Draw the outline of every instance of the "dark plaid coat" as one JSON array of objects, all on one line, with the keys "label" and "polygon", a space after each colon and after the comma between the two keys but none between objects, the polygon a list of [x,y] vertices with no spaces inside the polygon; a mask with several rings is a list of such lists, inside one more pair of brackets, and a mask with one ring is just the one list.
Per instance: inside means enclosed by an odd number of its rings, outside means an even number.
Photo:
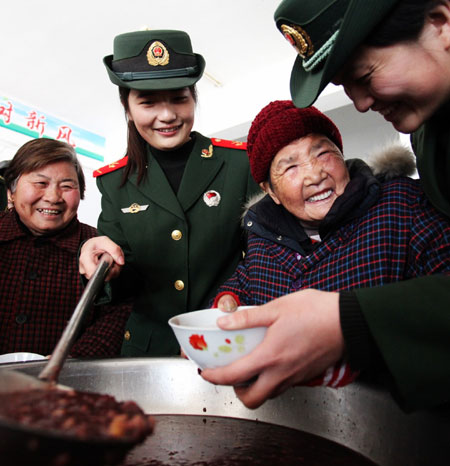
[{"label": "dark plaid coat", "polygon": [[305,255],[301,253],[301,248],[287,247],[287,240],[274,232],[271,239],[252,233],[260,227],[254,213],[250,221],[248,214],[245,220],[249,233],[247,254],[244,261],[240,264],[231,278],[217,292],[234,292],[243,305],[261,305],[272,299],[301,289],[310,288],[333,291],[376,286],[431,274],[450,274],[450,226],[448,221],[430,205],[416,180],[405,178],[397,178],[381,185],[378,200],[362,216],[331,231]]},{"label": "dark plaid coat", "polygon": [[[44,355],[51,354],[81,296],[82,286],[78,269],[77,253],[81,242],[96,235],[96,229],[75,219],[66,229],[56,235],[49,237],[31,236],[19,222],[14,211],[0,213],[0,353],[19,352],[32,352]],[[130,312],[130,305],[124,305],[95,307],[85,320],[83,330],[71,352],[71,356],[110,356],[119,354],[126,320]]]}]

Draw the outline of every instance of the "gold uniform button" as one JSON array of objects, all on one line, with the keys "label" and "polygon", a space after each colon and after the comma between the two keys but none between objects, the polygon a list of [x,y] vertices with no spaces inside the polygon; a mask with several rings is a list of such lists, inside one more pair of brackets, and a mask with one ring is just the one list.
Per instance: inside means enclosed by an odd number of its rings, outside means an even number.
[{"label": "gold uniform button", "polygon": [[182,237],[182,232],[179,230],[173,230],[171,234],[172,239],[176,241],[180,240]]},{"label": "gold uniform button", "polygon": [[131,334],[127,329],[124,334],[124,339],[127,341],[129,341],[131,337]]},{"label": "gold uniform button", "polygon": [[181,280],[176,280],[174,284],[175,288],[179,291],[183,290],[185,285],[184,286],[184,282]]}]

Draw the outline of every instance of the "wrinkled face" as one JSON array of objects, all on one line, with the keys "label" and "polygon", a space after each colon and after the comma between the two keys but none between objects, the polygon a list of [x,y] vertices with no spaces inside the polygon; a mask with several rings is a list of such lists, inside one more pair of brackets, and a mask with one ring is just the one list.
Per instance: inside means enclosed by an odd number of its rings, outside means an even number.
[{"label": "wrinkled face", "polygon": [[169,151],[178,148],[187,142],[190,138],[190,134],[194,123],[195,107],[195,101],[189,88],[174,90],[166,90],[147,92],[138,91],[133,89],[130,92],[128,99],[129,108],[128,113],[129,119],[133,121],[137,130],[143,139],[149,144],[156,149]]},{"label": "wrinkled face", "polygon": [[271,188],[268,182],[262,183],[262,187],[272,198],[276,203],[284,206],[288,211],[301,220],[303,224],[313,227],[317,227],[329,211],[336,198],[342,194],[350,178],[341,153],[337,146],[324,135],[310,134],[295,141],[281,149],[276,155],[271,164],[270,170]]},{"label": "wrinkled face", "polygon": [[47,165],[35,171],[22,174],[18,180],[15,192],[10,194],[16,211],[24,224],[34,235],[39,236],[51,233],[65,228],[76,215],[80,200],[80,192],[76,170],[70,162],[62,161]]},{"label": "wrinkled face", "polygon": [[443,46],[442,38],[435,24],[427,22],[417,42],[404,42],[385,47],[375,47],[361,46],[332,82],[342,84],[347,94],[353,102],[358,111],[363,112],[370,110],[378,112],[400,132],[409,133],[414,131],[425,122],[450,95],[449,62],[448,50]]}]

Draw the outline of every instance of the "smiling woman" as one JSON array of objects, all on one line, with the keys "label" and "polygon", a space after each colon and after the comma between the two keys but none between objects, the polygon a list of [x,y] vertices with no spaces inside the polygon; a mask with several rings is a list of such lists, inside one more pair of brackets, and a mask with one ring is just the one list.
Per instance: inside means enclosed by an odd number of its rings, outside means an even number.
[{"label": "smiling woman", "polygon": [[[14,181],[9,192],[9,197],[22,223],[36,236],[48,234],[66,227],[76,215],[81,197],[79,177],[73,163],[66,161],[57,161],[32,171],[26,171]],[[27,147],[18,152],[17,164],[12,163],[11,172],[13,172],[23,153],[27,153]],[[29,159],[25,164],[33,164]]]},{"label": "smiling woman", "polygon": [[[399,131],[405,133],[414,131],[435,112],[448,92],[447,78],[444,65],[439,57],[443,54],[438,51],[435,42],[436,38],[429,29],[425,29],[420,38],[420,48],[417,43],[407,42],[398,45],[381,48],[366,45],[361,47],[350,62],[338,73],[333,81],[337,85],[342,84],[346,93],[354,103],[356,109],[362,113],[371,110],[379,113]],[[420,63],[429,60],[429,64],[418,73],[412,63]]]},{"label": "smiling woman", "polygon": [[[450,212],[450,131],[450,0],[283,0],[274,14],[276,26],[297,52],[291,75],[290,90],[294,104],[300,108],[311,107],[330,81],[342,84],[358,110],[380,112],[398,131],[413,132],[411,141],[416,157],[420,184],[411,200],[417,212],[405,232],[412,233],[420,218],[431,213],[433,208],[440,211],[442,226],[436,230],[436,238],[447,229]],[[348,287],[335,293],[307,289],[275,300],[263,307],[265,315],[278,315],[276,323],[270,322],[271,345],[261,344],[263,357],[255,353],[254,364],[247,360],[246,367],[208,376],[211,381],[241,382],[259,373],[259,382],[247,391],[239,390],[243,402],[254,405],[324,369],[324,361],[337,361],[345,350],[352,368],[366,372],[371,379],[382,378],[405,409],[431,408],[448,402],[450,390],[450,315],[448,311],[450,299],[449,245],[442,244],[434,253],[434,259],[440,254],[447,262],[447,267],[430,268],[412,248],[408,261],[412,260],[411,269],[405,268],[407,280],[375,286],[368,280],[351,290],[348,275],[343,282]],[[385,261],[389,269],[399,257],[396,222],[406,220],[399,215],[386,224],[386,246],[390,241],[394,249]],[[246,327],[261,326],[260,311],[249,311],[246,316]],[[424,241],[430,223],[425,221],[421,232],[411,239],[410,248],[415,240]],[[383,226],[374,219],[373,233],[383,234]],[[227,328],[240,328],[238,320],[229,317]],[[354,271],[357,261],[353,257],[344,273]],[[321,288],[331,277],[331,268],[326,270]],[[278,356],[273,365],[265,348]],[[361,243],[369,237],[365,231],[361,233]],[[288,324],[295,319],[297,330]],[[368,261],[367,273],[375,262]],[[320,311],[321,320],[316,318],[315,310]],[[423,198],[423,205],[415,203]],[[391,205],[399,202],[398,196]]]},{"label": "smiling woman", "polygon": [[137,298],[124,335],[122,354],[126,356],[155,356],[179,354],[181,350],[167,321],[173,316],[205,307],[217,289],[232,273],[242,255],[242,232],[240,217],[245,199],[259,190],[251,177],[244,143],[210,139],[193,130],[197,97],[195,85],[202,76],[205,66],[204,57],[193,52],[189,34],[176,30],[148,30],[121,34],[114,39],[114,53],[103,59],[111,81],[119,87],[119,96],[127,117],[128,137],[126,157],[96,172],[98,187],[102,195],[102,211],[97,224],[101,235],[84,243],[80,256],[80,271],[88,277],[94,272],[99,255],[106,251],[116,260],[110,274],[113,297],[132,295]]},{"label": "smiling woman", "polygon": [[[232,384],[241,400],[249,407],[257,407],[267,398],[298,384],[342,386],[353,380],[357,371],[351,370],[339,330],[339,316],[327,311],[321,300],[325,297],[331,307],[338,304],[338,293],[399,282],[429,274],[450,273],[450,224],[427,201],[418,181],[402,176],[388,178],[384,172],[375,176],[370,167],[358,159],[343,160],[341,135],[333,122],[314,107],[296,108],[292,101],[274,101],[263,108],[252,123],[248,138],[248,151],[252,175],[268,194],[250,205],[244,217],[244,225],[248,232],[247,253],[231,278],[220,288],[214,304],[223,309],[233,309],[236,305],[258,306],[218,320],[222,329],[231,330],[264,326],[269,328],[263,341],[252,353],[228,366],[202,372],[203,378],[217,384]],[[335,347],[336,355],[324,346],[315,353],[322,372],[308,366],[308,358],[298,357],[305,347],[324,337]],[[284,311],[283,306],[268,310],[271,299],[278,298],[281,303],[293,298],[302,292],[310,302]],[[398,161],[402,163],[413,155],[404,151]],[[394,151],[383,156],[393,164]],[[258,376],[253,384],[243,387],[242,383]],[[314,330],[319,324],[327,329]]]},{"label": "smiling woman", "polygon": [[23,145],[16,154],[5,173],[5,179],[8,191],[8,202],[13,205],[15,211],[23,225],[35,236],[45,235],[65,228],[73,219],[76,215],[80,200],[84,197],[85,185],[84,175],[73,148],[67,144],[50,139],[35,139]]},{"label": "smiling woman", "polygon": [[285,209],[299,219],[303,225],[317,228],[328,212],[336,199],[344,193],[345,188],[350,180],[343,156],[338,147],[329,139],[321,135],[312,133],[289,144],[280,150],[273,159],[270,169],[269,181],[263,182],[263,188],[277,205],[283,205]]},{"label": "smiling woman", "polygon": [[[96,235],[96,229],[77,221],[77,210],[85,190],[85,179],[73,148],[64,142],[48,139],[35,139],[24,144],[15,155],[5,173],[10,209],[0,214],[0,330],[2,337],[0,341],[0,353],[29,352],[47,355],[52,352],[82,293],[82,286],[77,269],[77,254],[80,243]],[[118,354],[123,328],[130,309],[128,304],[121,304],[115,307],[94,307],[87,319],[82,334],[72,350],[72,356],[110,356]]]},{"label": "smiling woman", "polygon": [[154,148],[160,151],[177,149],[190,139],[190,134],[194,123],[195,105],[195,92],[190,88],[181,88],[183,89],[144,92],[132,89],[130,90],[126,106],[128,118],[133,122],[140,136]]}]

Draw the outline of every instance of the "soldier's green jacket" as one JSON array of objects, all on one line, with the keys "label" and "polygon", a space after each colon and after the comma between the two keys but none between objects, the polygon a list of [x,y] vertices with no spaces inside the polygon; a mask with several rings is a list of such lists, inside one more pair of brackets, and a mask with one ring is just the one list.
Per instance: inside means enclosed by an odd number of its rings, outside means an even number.
[{"label": "soldier's green jacket", "polygon": [[[450,402],[450,277],[442,275],[425,277],[376,288],[355,291],[370,331],[394,379],[399,403],[407,410],[434,406]],[[450,103],[448,103],[431,119],[422,126],[413,136],[412,140],[421,182],[427,195],[436,208],[450,218]]]},{"label": "soldier's green jacket", "polygon": [[[102,209],[98,224],[99,235],[106,235],[123,248],[127,263],[118,279],[112,285],[113,295],[123,296],[124,291],[135,296],[134,309],[127,324],[121,353],[126,356],[154,356],[179,354],[179,347],[167,321],[174,315],[206,307],[218,288],[234,271],[238,262],[242,257],[244,234],[240,226],[243,204],[247,198],[259,190],[250,173],[248,158],[245,150],[215,146],[210,139],[195,132],[196,141],[187,162],[177,195],[176,196],[160,166],[148,150],[148,170],[146,179],[138,186],[136,174],[132,174],[124,186],[120,187],[123,168],[97,177],[97,185],[102,194]],[[130,207],[137,203],[139,211],[132,213]]]}]

